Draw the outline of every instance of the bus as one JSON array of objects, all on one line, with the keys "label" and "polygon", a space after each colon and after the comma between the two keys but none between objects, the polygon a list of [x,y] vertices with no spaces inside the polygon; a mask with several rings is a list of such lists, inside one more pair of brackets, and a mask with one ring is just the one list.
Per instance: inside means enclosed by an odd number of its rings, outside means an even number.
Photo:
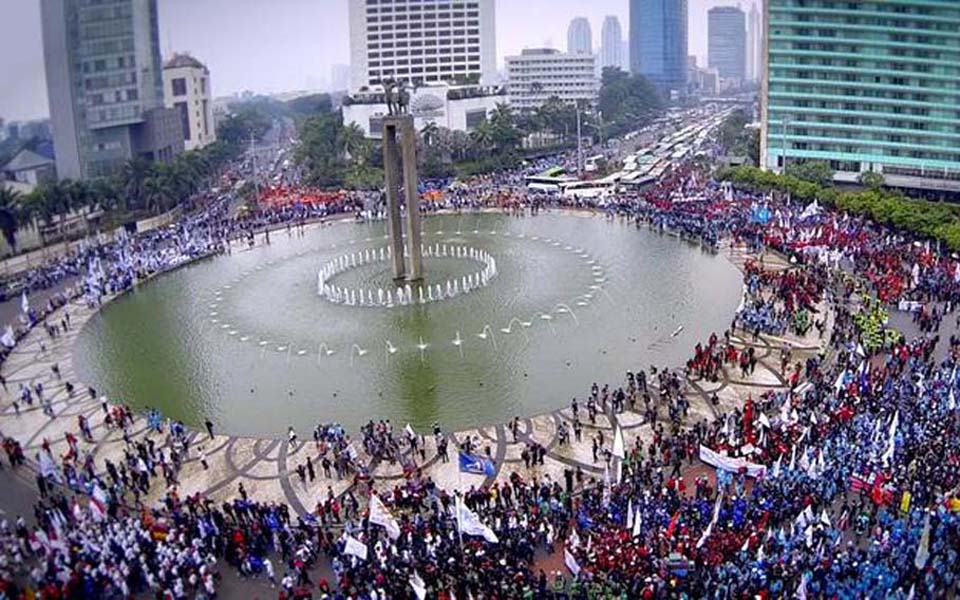
[{"label": "bus", "polygon": [[563,175],[563,170],[560,168],[560,175],[553,176],[541,174],[539,175],[527,176],[524,181],[528,190],[550,193],[560,193],[563,184],[577,180],[573,177]]},{"label": "bus", "polygon": [[605,198],[615,192],[616,182],[605,177],[604,179],[592,181],[574,181],[561,185],[562,196],[570,198],[574,197],[581,198]]}]

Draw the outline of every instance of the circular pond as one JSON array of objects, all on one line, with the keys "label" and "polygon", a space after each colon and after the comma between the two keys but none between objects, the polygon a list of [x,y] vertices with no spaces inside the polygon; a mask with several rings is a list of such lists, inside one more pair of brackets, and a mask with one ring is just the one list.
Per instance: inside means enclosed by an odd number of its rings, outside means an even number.
[{"label": "circular pond", "polygon": [[[376,305],[380,290],[390,291],[389,261],[378,260],[385,243],[385,223],[340,222],[309,229],[301,235],[275,232],[270,244],[202,261],[163,276],[110,303],[88,321],[74,348],[74,362],[84,380],[112,398],[140,408],[156,407],[169,416],[197,426],[209,417],[223,433],[278,437],[291,425],[305,433],[317,422],[339,422],[353,430],[370,419],[389,418],[401,428],[407,422],[424,429],[437,420],[447,429],[460,429],[561,408],[595,382],[620,381],[626,370],[683,364],[695,343],[727,327],[740,298],[740,275],[727,260],[665,235],[591,215],[552,213],[523,219],[500,214],[435,215],[424,220],[424,245],[435,249],[425,259],[424,303]],[[365,290],[362,303],[340,294],[338,303],[318,292],[319,273],[327,266],[355,255],[358,262],[336,272],[337,289]],[[476,271],[495,260],[495,276],[480,278]],[[470,293],[454,293],[453,282],[464,282]]]}]

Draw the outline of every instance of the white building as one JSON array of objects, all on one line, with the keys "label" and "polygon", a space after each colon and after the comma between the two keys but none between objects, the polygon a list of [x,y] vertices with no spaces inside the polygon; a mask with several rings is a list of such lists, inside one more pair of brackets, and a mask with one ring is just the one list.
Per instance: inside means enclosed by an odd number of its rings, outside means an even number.
[{"label": "white building", "polygon": [[567,38],[567,52],[571,54],[592,54],[593,50],[592,41],[592,31],[589,21],[583,17],[577,17],[572,19],[568,27]]},{"label": "white building", "polygon": [[511,105],[519,109],[536,108],[552,97],[556,97],[565,102],[574,102],[579,101],[594,102],[598,99],[600,87],[596,66],[596,56],[589,54],[565,54],[553,49],[526,49],[519,55],[506,57],[507,73],[508,78],[507,89]]},{"label": "white building", "polygon": [[405,81],[417,85],[435,85],[441,83],[477,83],[491,86],[496,80],[495,0],[348,0],[351,61],[351,92],[358,92],[387,80]]},{"label": "white building", "polygon": [[[499,104],[508,102],[505,91],[502,87],[458,86],[439,84],[416,88],[410,92],[409,112],[414,118],[416,130],[421,131],[429,124],[452,130],[470,132]],[[366,137],[380,139],[382,132],[382,118],[388,114],[382,87],[377,86],[371,91],[354,93],[344,98],[342,109],[343,121],[347,124],[354,123],[362,129]]]},{"label": "white building", "polygon": [[167,107],[178,110],[183,128],[184,146],[187,151],[202,148],[216,140],[209,72],[206,66],[189,54],[175,54],[164,64],[163,74],[164,99]]},{"label": "white building", "polygon": [[606,17],[603,23],[601,35],[600,65],[601,69],[609,67],[621,68],[624,63],[622,54],[623,44],[623,38],[621,26],[618,17],[610,15]]}]

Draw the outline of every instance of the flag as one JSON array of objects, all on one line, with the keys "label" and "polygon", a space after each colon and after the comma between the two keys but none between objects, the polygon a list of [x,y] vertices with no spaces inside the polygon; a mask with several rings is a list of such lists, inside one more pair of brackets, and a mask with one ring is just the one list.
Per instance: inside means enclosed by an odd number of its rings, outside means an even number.
[{"label": "flag", "polygon": [[419,600],[424,600],[426,596],[426,587],[423,580],[415,570],[410,577],[409,582]]},{"label": "flag", "polygon": [[21,309],[24,314],[29,314],[29,310],[30,308],[28,300],[26,291],[24,290],[21,297]]},{"label": "flag", "polygon": [[667,538],[672,538],[680,519],[680,512],[681,511],[677,510],[671,519],[668,527],[666,533]]},{"label": "flag", "polygon": [[367,545],[349,535],[345,535],[345,540],[346,542],[344,550],[344,554],[356,556],[362,560],[367,560],[368,550]]},{"label": "flag", "polygon": [[632,498],[628,499],[628,503],[626,519],[626,529],[631,529],[632,531],[634,518],[632,503]]},{"label": "flag", "polygon": [[633,522],[633,526],[631,534],[632,537],[639,537],[642,532],[642,520],[640,510],[638,506],[635,512]]},{"label": "flag", "polygon": [[571,531],[568,542],[570,548],[575,548],[579,547],[580,543],[580,539],[576,531],[575,527],[570,529]]},{"label": "flag", "polygon": [[496,475],[496,469],[493,461],[487,458],[468,454],[460,450],[459,455],[459,468],[461,472],[492,477]]},{"label": "flag", "polygon": [[612,455],[622,460],[625,458],[624,440],[620,426],[616,425],[613,443]]},{"label": "flag", "polygon": [[92,518],[97,522],[101,522],[105,520],[107,515],[106,506],[96,498],[91,497],[88,505]]},{"label": "flag", "polygon": [[922,570],[925,566],[929,558],[930,528],[930,517],[928,513],[925,518],[924,525],[914,561],[914,565],[918,570]]},{"label": "flag", "polygon": [[417,436],[409,423],[405,426],[404,431],[407,436],[411,438],[415,438]]},{"label": "flag", "polygon": [[757,420],[760,425],[765,428],[770,428],[771,426],[769,419],[764,412],[760,412]]},{"label": "flag", "polygon": [[369,511],[369,521],[373,524],[379,525],[384,527],[391,540],[396,540],[400,535],[400,529],[397,521],[390,513],[376,494],[372,494],[370,498]]},{"label": "flag", "polygon": [[611,484],[609,470],[609,465],[605,465],[604,471],[603,492],[602,503],[604,507],[608,507],[610,503],[611,499]]},{"label": "flag", "polygon": [[5,347],[9,348],[13,348],[16,344],[16,340],[14,332],[12,326],[8,325],[7,326],[2,337],[0,337],[0,341]]},{"label": "flag", "polygon": [[478,515],[472,511],[463,503],[462,499],[458,497],[456,501],[457,519],[458,528],[461,533],[476,536],[481,536],[487,541],[491,543],[498,543],[499,539],[496,535],[489,527],[482,523]]},{"label": "flag", "polygon": [[831,521],[827,512],[825,508],[823,508],[820,517],[820,522],[827,527],[831,527],[832,525]]},{"label": "flag", "polygon": [[60,472],[49,453],[45,451],[41,451],[38,455],[39,470],[41,475],[46,478],[51,478],[58,483],[62,483],[63,481]]},{"label": "flag", "polygon": [[580,571],[580,567],[574,556],[567,547],[564,551],[564,562],[566,566],[574,576],[578,575]]},{"label": "flag", "polygon": [[871,486],[867,478],[862,476],[857,475],[853,475],[850,479],[851,492],[858,493],[869,490]]},{"label": "flag", "polygon": [[782,459],[783,455],[780,454],[774,464],[773,468],[772,477],[775,478],[779,477],[781,468]]}]

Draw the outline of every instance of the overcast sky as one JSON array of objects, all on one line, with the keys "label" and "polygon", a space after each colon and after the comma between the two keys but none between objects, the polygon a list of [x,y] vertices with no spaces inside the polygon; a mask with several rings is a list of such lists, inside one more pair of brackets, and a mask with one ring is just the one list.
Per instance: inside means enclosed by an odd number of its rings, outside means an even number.
[{"label": "overcast sky", "polygon": [[[210,67],[214,96],[225,95],[240,91],[276,92],[319,87],[329,80],[332,65],[349,63],[347,0],[159,0],[161,53],[165,56],[174,51],[189,51]],[[41,117],[48,115],[39,14],[39,0],[0,0],[0,22],[4,23],[0,37],[0,117],[13,120]],[[567,24],[574,16],[585,16],[591,21],[594,45],[599,46],[601,22],[607,14],[619,16],[625,35],[628,27],[628,0],[497,0],[497,62],[502,65],[503,57],[527,47],[544,45],[565,49]],[[706,10],[717,5],[739,5],[746,11],[753,0],[689,0],[690,17],[689,50],[703,64],[706,53]]]}]

